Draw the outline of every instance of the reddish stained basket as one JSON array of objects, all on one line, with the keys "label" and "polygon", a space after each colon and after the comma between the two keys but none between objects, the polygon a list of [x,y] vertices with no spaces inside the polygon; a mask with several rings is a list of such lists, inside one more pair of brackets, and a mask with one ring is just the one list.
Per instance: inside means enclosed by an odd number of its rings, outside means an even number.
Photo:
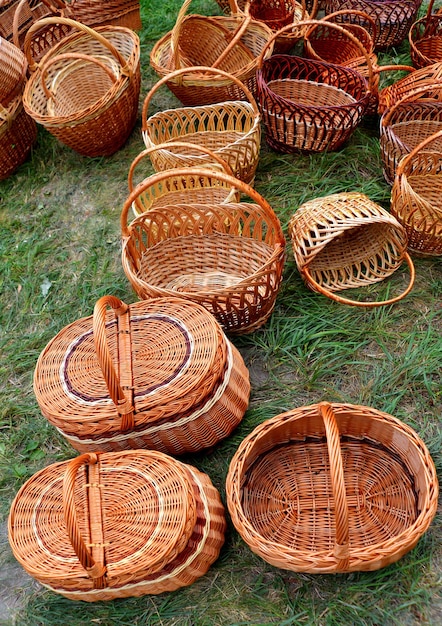
[{"label": "reddish stained basket", "polygon": [[415,22],[410,29],[408,36],[410,47],[410,54],[413,66],[417,68],[425,67],[434,63],[442,61],[442,15],[438,13],[432,14],[434,0],[430,0],[428,7],[426,16]]}]

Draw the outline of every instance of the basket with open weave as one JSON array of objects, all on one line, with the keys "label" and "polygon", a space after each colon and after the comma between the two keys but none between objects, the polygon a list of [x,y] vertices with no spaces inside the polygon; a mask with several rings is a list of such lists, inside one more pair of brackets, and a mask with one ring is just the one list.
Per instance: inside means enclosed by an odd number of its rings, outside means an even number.
[{"label": "basket with open weave", "polygon": [[12,503],[8,522],[9,540],[14,555],[27,572],[46,587],[70,599],[90,602],[173,591],[191,584],[206,573],[217,558],[223,544],[226,524],[224,510],[219,494],[207,475],[190,466],[159,452],[137,450],[127,452],[87,453],[71,460],[53,464],[39,471],[22,486]]},{"label": "basket with open weave", "polygon": [[105,296],[97,301],[93,315],[76,321],[61,330],[48,344],[39,356],[34,374],[34,392],[42,413],[78,451],[106,451],[136,448],[149,448],[175,455],[197,451],[214,445],[231,433],[241,420],[247,407],[250,388],[248,372],[238,351],[227,339],[214,318],[202,306],[176,297],[150,300],[127,305],[114,296]]},{"label": "basket with open weave", "polygon": [[[156,83],[145,97],[142,114],[142,137],[147,148],[158,147],[151,155],[152,164],[156,171],[191,166],[200,166],[208,162],[210,158],[191,146],[199,144],[209,148],[227,162],[235,176],[247,183],[253,183],[259,158],[261,139],[260,113],[256,102],[249,89],[234,76],[220,70],[207,67],[196,67],[176,70]],[[170,80],[185,75],[189,77],[202,72],[230,80],[243,94],[246,100],[241,99],[191,107],[182,107],[158,112],[148,117],[149,106],[154,95],[160,87]],[[179,140],[188,143],[187,148],[167,147],[169,143]]]},{"label": "basket with open weave", "polygon": [[[394,303],[405,297],[413,286],[415,275],[413,262],[407,253],[407,236],[405,230],[394,217],[363,194],[356,192],[343,192],[307,201],[301,205],[290,219],[289,228],[293,252],[298,269],[308,287],[340,303],[364,307],[374,307]],[[410,269],[410,279],[406,288],[399,294],[383,300],[355,300],[340,296],[336,292],[350,288],[363,287],[383,280],[397,271],[405,259]]]},{"label": "basket with open weave", "polygon": [[[56,17],[43,19],[35,23],[26,34],[25,51],[32,73],[25,87],[23,98],[26,112],[64,144],[85,156],[106,156],[112,154],[122,147],[128,138],[137,119],[140,84],[140,51],[138,35],[131,30],[123,27],[103,26],[94,30],[74,20]],[[54,23],[68,24],[74,31],[57,44],[36,64],[31,52],[32,33],[44,25]]]},{"label": "basket with open weave", "polygon": [[413,548],[431,524],[437,510],[438,484],[434,463],[424,443],[410,427],[394,417],[370,407],[322,402],[314,405],[297,408],[269,419],[261,424],[243,440],[231,461],[226,483],[227,504],[234,526],[252,551],[271,564],[282,569],[310,573],[330,573],[375,570],[393,563]]},{"label": "basket with open weave", "polygon": [[408,248],[412,253],[424,256],[437,256],[442,255],[442,152],[441,148],[442,136],[442,129],[424,139],[402,158],[398,164],[391,194],[391,212],[401,224],[407,233],[408,239]]},{"label": "basket with open weave", "polygon": [[37,128],[34,121],[25,111],[23,107],[22,96],[20,93],[7,107],[0,106],[0,180],[6,179],[26,160],[37,137]]},{"label": "basket with open weave", "polygon": [[430,0],[425,17],[418,20],[411,26],[408,36],[410,47],[410,54],[413,66],[419,68],[431,65],[436,62],[442,62],[442,15],[437,13],[433,14],[432,11],[435,0]]}]

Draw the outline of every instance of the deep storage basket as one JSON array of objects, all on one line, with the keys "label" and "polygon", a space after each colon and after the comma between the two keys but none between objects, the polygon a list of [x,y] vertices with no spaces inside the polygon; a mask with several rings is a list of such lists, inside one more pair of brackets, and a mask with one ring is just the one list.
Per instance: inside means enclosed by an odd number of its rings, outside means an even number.
[{"label": "deep storage basket", "polygon": [[370,407],[325,402],[294,409],[265,421],[244,439],[231,461],[226,484],[227,504],[234,526],[252,551],[274,566],[298,572],[327,573],[375,570],[393,563],[413,548],[432,521],[437,509],[438,485],[435,466],[424,443],[411,428],[394,417]]},{"label": "deep storage basket", "polygon": [[[353,192],[334,194],[309,201],[300,206],[289,221],[289,229],[293,252],[298,269],[309,288],[341,303],[365,307],[372,307],[394,303],[406,296],[413,286],[415,274],[413,263],[407,252],[407,236],[403,227],[386,211],[362,193]],[[410,281],[402,293],[383,301],[356,301],[340,296],[335,292],[351,288],[364,286],[378,282],[388,277],[400,267],[404,259],[407,263],[410,271]]]},{"label": "deep storage basket", "polygon": [[419,68],[427,66],[442,61],[442,15],[438,14],[432,14],[434,0],[430,0],[428,7],[426,16],[416,21],[410,29],[408,36],[410,47],[410,55],[414,67]]},{"label": "deep storage basket", "polygon": [[[284,259],[285,242],[280,222],[267,201],[250,186],[221,172],[194,168],[157,173],[139,184],[125,202],[121,216],[121,224],[123,244],[122,255],[123,270],[140,298],[168,296],[175,294],[203,305],[215,316],[227,332],[236,333],[251,332],[263,324],[272,313],[281,282]],[[155,209],[142,214],[128,225],[128,211],[137,198],[149,188],[170,180],[171,176],[182,175],[186,173],[227,184],[248,195],[252,202],[228,203],[210,205],[184,204]]]},{"label": "deep storage basket", "polygon": [[[238,351],[226,338],[213,317],[201,306],[176,297],[126,305],[114,296],[105,296],[96,303],[94,315],[78,320],[61,330],[48,344],[39,357],[34,374],[34,392],[42,413],[78,451],[106,451],[139,448],[149,448],[176,455],[211,447],[230,434],[241,420],[247,407],[250,388],[248,372]],[[113,308],[106,313],[106,306]]]},{"label": "deep storage basket", "polygon": [[72,600],[94,601],[161,593],[189,585],[205,574],[216,559],[224,541],[225,523],[224,510],[218,493],[208,476],[193,468],[157,451],[136,451],[95,454],[88,453],[68,461],[56,463],[39,471],[23,485],[12,503],[9,519],[9,541],[14,555],[28,573],[48,588]]},{"label": "deep storage basket", "polygon": [[27,115],[23,107],[22,97],[20,93],[7,107],[0,106],[0,180],[6,179],[26,160],[37,137],[37,128],[33,119]]}]

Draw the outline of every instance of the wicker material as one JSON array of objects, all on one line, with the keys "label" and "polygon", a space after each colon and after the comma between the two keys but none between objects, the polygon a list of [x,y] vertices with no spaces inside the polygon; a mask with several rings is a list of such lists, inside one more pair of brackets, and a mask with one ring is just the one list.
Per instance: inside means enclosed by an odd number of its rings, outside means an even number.
[{"label": "wicker material", "polygon": [[[179,14],[175,27],[158,41],[152,49],[150,57],[151,66],[161,78],[182,67],[201,66],[218,67],[239,79],[255,96],[256,90],[256,70],[259,56],[273,33],[265,24],[238,15],[229,17],[219,16],[210,17],[194,15],[184,15],[191,0],[186,0]],[[181,75],[177,78],[167,81],[167,85],[184,106],[199,106],[227,101],[241,100],[244,96],[243,91],[230,78],[209,76],[205,73],[197,74],[193,73],[191,76]],[[266,56],[271,56],[274,43],[266,48]]]},{"label": "wicker material", "polygon": [[23,107],[22,98],[20,93],[6,108],[0,106],[0,180],[6,179],[26,160],[37,137],[37,128],[34,120],[27,115]]},{"label": "wicker material", "polygon": [[[124,270],[139,298],[177,295],[204,305],[218,320],[226,331],[232,333],[251,332],[263,324],[272,312],[282,278],[285,242],[279,221],[268,203],[248,185],[221,172],[191,168],[158,173],[142,182],[126,200],[121,217],[123,243],[122,260]],[[138,196],[160,183],[167,185],[173,176],[188,174],[236,187],[241,192],[248,195],[253,202],[230,203],[209,205],[184,204],[150,210],[127,225],[128,211]]]},{"label": "wicker material", "polygon": [[[360,73],[350,68],[294,56],[282,55],[274,55],[269,59],[261,61],[257,75],[258,101],[266,131],[266,140],[273,149],[286,153],[299,151],[316,152],[336,150],[345,143],[357,127],[366,111],[370,100],[370,94],[366,80]],[[371,66],[368,56],[363,47],[351,33],[338,25],[330,23],[329,27],[345,34],[356,45],[360,45],[362,54],[367,58],[367,67]],[[308,26],[322,26],[322,22],[317,20],[307,20],[297,24],[296,28],[301,30]],[[285,27],[281,32],[290,27]]]},{"label": "wicker material", "polygon": [[226,524],[223,507],[218,493],[208,476],[193,468],[157,451],[136,451],[95,454],[91,453],[43,468],[24,484],[12,503],[9,519],[9,540],[14,555],[28,573],[48,588],[72,600],[94,601],[161,593],[189,585],[205,574],[218,556],[223,543]]},{"label": "wicker material", "polygon": [[[427,88],[426,96],[423,93],[422,97],[426,97],[433,100],[440,100],[442,94],[438,88],[432,89],[436,84],[442,82],[442,62],[418,69],[408,67],[408,74],[404,77],[390,85],[380,90],[379,97],[378,111],[381,115],[389,108],[397,102],[417,90],[421,93],[421,89]],[[394,66],[386,66],[382,69],[394,69]],[[407,70],[406,66],[400,66],[400,70]]]},{"label": "wicker material", "polygon": [[438,14],[432,14],[434,0],[430,0],[427,10],[426,16],[416,21],[410,29],[408,36],[410,47],[410,54],[413,66],[417,68],[421,68],[442,61],[442,15]]},{"label": "wicker material", "polygon": [[299,572],[328,573],[375,570],[395,562],[415,546],[419,539],[428,528],[437,510],[438,484],[435,466],[424,443],[411,428],[394,417],[369,407],[324,402],[297,408],[269,419],[257,427],[240,445],[231,462],[226,483],[227,503],[233,523],[244,540],[255,553],[276,567]]},{"label": "wicker material", "polygon": [[[219,70],[198,67],[179,70],[160,80],[150,91],[144,101],[142,116],[142,132],[145,145],[150,148],[178,140],[188,143],[187,148],[171,148],[166,146],[153,152],[151,156],[153,166],[156,171],[174,168],[205,165],[211,158],[194,148],[192,144],[205,146],[224,159],[229,164],[234,176],[249,184],[253,182],[258,163],[261,141],[260,113],[256,102],[248,88],[235,77]],[[227,101],[198,107],[183,107],[159,112],[148,118],[149,106],[154,95],[162,85],[175,78],[200,74],[203,69],[209,74],[231,80],[248,100]]]},{"label": "wicker material", "polygon": [[12,100],[23,91],[24,82],[26,74],[27,66],[26,56],[12,43],[0,37],[0,105],[6,108]]},{"label": "wicker material", "polygon": [[392,189],[391,200],[391,212],[407,231],[409,251],[424,256],[431,256],[442,255],[442,152],[441,148],[442,136],[442,129],[422,141],[403,157],[397,166],[396,175]]},{"label": "wicker material", "polygon": [[[126,305],[113,296],[106,296],[97,302],[93,315],[76,321],[63,329],[50,341],[39,357],[34,375],[34,391],[42,413],[67,439],[78,451],[117,450],[136,448],[150,448],[173,454],[198,451],[215,444],[230,433],[241,420],[247,407],[250,387],[247,370],[239,353],[227,340],[213,317],[202,307],[176,297]],[[105,315],[107,305],[114,309]]]},{"label": "wicker material", "polygon": [[131,29],[137,31],[141,29],[140,7],[139,0],[70,0],[70,6],[74,19],[94,28],[101,25],[106,25],[119,26]]},{"label": "wicker material", "polygon": [[[363,307],[373,307],[394,303],[406,296],[412,288],[415,276],[413,263],[406,251],[407,245],[407,237],[405,231],[394,217],[362,193],[353,192],[335,194],[309,201],[300,206],[289,222],[289,231],[292,242],[293,252],[298,269],[306,283],[310,288],[338,302]],[[410,282],[402,293],[383,301],[357,301],[338,296],[335,292],[351,288],[364,286],[381,281],[388,277],[401,266],[404,259],[410,268]]]}]

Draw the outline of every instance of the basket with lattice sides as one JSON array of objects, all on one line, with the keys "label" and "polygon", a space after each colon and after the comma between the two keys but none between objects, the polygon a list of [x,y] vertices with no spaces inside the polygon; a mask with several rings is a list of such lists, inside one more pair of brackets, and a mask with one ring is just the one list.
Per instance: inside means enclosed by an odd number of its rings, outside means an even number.
[{"label": "basket with lattice sides", "polygon": [[52,464],[36,473],[21,487],[11,506],[8,524],[10,546],[15,557],[28,573],[47,588],[70,599],[90,602],[168,592],[190,585],[205,574],[218,556],[223,543],[226,524],[224,510],[219,494],[207,475],[193,467],[157,451],[136,450],[120,452],[87,453],[71,460]]},{"label": "basket with lattice sides", "polygon": [[376,570],[395,562],[412,549],[431,524],[437,510],[438,484],[434,463],[424,443],[409,426],[392,416],[370,407],[322,402],[318,404],[296,408],[267,420],[255,428],[241,443],[231,461],[226,482],[227,505],[235,528],[252,551],[274,566],[287,570],[316,574]]},{"label": "basket with lattice sides", "polygon": [[442,61],[442,15],[438,13],[432,13],[434,0],[430,0],[428,6],[426,15],[417,21],[412,25],[408,34],[408,38],[410,47],[410,54],[413,66],[417,68],[421,68]]},{"label": "basket with lattice sides", "polygon": [[401,159],[397,167],[391,195],[391,212],[404,228],[408,237],[408,247],[410,252],[422,256],[442,256],[442,129],[425,138]]},{"label": "basket with lattice sides", "polygon": [[[407,236],[405,230],[397,220],[384,209],[359,192],[343,192],[307,201],[298,208],[289,221],[289,229],[294,257],[299,271],[307,286],[314,291],[318,292],[339,303],[365,307],[374,307],[394,303],[405,297],[411,290],[414,282],[415,274],[413,262],[407,252]],[[389,297],[384,300],[358,300],[340,296],[337,292],[351,288],[366,287],[390,277],[406,260],[410,274],[408,284],[400,294]]]},{"label": "basket with lattice sides", "polygon": [[241,420],[247,408],[250,389],[248,371],[238,351],[227,339],[214,318],[200,305],[176,297],[150,300],[127,305],[114,296],[105,296],[97,301],[93,315],[77,320],[61,330],[41,352],[34,373],[34,393],[43,414],[79,452],[146,448],[177,455],[211,447],[230,434]]}]

